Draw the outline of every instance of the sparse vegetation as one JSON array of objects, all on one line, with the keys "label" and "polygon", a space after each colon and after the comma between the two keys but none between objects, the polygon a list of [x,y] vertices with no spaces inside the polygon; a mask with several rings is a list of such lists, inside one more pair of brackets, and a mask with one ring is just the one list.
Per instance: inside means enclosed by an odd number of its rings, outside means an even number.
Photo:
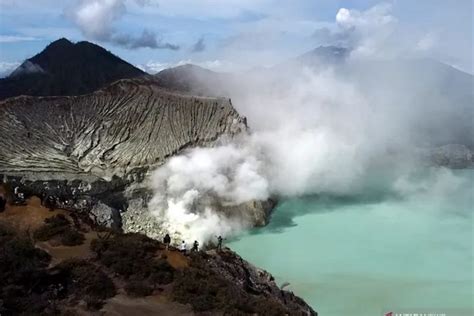
[{"label": "sparse vegetation", "polygon": [[[92,263],[82,260],[75,259],[61,262],[56,268],[62,275],[63,285],[72,299],[79,300],[83,298],[87,298],[86,302],[88,306],[91,305],[91,308],[95,306],[102,306],[104,300],[115,295],[116,292],[114,284],[110,278],[97,266]],[[89,304],[89,301],[94,304]]]},{"label": "sparse vegetation", "polygon": [[75,246],[83,244],[83,243],[85,239],[84,235],[75,230],[66,230],[60,237],[61,244],[62,244],[66,246]]},{"label": "sparse vegetation", "polygon": [[[245,286],[239,286],[209,267],[209,261],[214,257],[202,252],[190,254],[190,267],[176,271],[168,262],[166,256],[159,252],[161,243],[140,234],[106,234],[92,242],[91,249],[97,256],[89,260],[78,259],[66,260],[49,269],[50,256],[42,250],[35,248],[31,238],[19,236],[13,231],[0,225],[0,313],[6,315],[15,314],[53,315],[65,312],[74,314],[74,308],[81,300],[88,310],[100,310],[107,299],[116,295],[114,282],[109,275],[114,274],[119,283],[125,284],[123,288],[130,297],[141,297],[151,295],[157,290],[163,291],[163,285],[170,284],[168,295],[174,301],[185,304],[190,304],[195,312],[221,312],[227,315],[282,315],[289,314],[288,310],[278,301],[271,297],[248,291]],[[44,223],[56,232],[61,231],[60,238],[81,238],[77,236],[68,236],[69,232],[73,231],[62,228],[71,226],[64,216],[55,216]],[[232,265],[236,255],[222,253],[219,258],[226,264]]]},{"label": "sparse vegetation", "polygon": [[2,225],[0,229],[0,314],[4,315],[34,314],[38,315],[42,313],[47,309],[49,305],[47,301],[48,294],[46,290],[48,285],[46,269],[50,261],[50,256],[45,252],[34,247],[33,243],[26,237],[17,235],[10,229]]},{"label": "sparse vegetation", "polygon": [[45,219],[45,223],[34,232],[33,236],[35,240],[42,241],[46,241],[51,239],[56,236],[61,234],[68,229],[70,224],[66,217],[61,214],[59,214],[52,217]]},{"label": "sparse vegetation", "polygon": [[155,261],[151,268],[149,279],[155,288],[158,285],[165,285],[173,282],[174,278],[174,273],[175,273],[174,269],[165,259],[161,258],[156,260]]},{"label": "sparse vegetation", "polygon": [[129,295],[134,296],[143,296],[150,295],[157,286],[171,283],[174,279],[174,270],[165,259],[157,257],[157,252],[160,247],[160,243],[143,235],[137,234],[117,234],[110,238],[93,240],[91,244],[91,248],[97,255],[98,261],[118,275],[127,280],[126,290]]},{"label": "sparse vegetation", "polygon": [[58,238],[61,243],[66,246],[74,246],[79,245],[83,243],[85,239],[84,235],[73,228],[69,220],[62,214],[59,214],[45,219],[45,223],[34,232],[33,235],[34,239],[40,241],[45,241],[50,240],[54,238]]},{"label": "sparse vegetation", "polygon": [[206,263],[206,255],[194,255],[192,266],[178,274],[174,283],[173,292],[173,299],[184,304],[190,304],[196,312],[215,311],[222,311],[227,315],[285,315],[289,312],[279,303],[269,298],[250,294],[243,289],[233,284],[222,276],[209,269]]},{"label": "sparse vegetation", "polygon": [[95,264],[82,260],[67,260],[52,268],[48,268],[51,258],[47,253],[35,247],[32,241],[26,236],[19,235],[7,227],[0,224],[0,314],[5,315],[59,315],[61,309],[72,303],[84,299],[89,309],[100,309],[106,299],[116,294],[115,286],[110,278]]},{"label": "sparse vegetation", "polygon": [[141,279],[132,279],[126,284],[125,289],[128,295],[138,297],[147,296],[152,294],[153,290],[153,289],[148,283]]}]

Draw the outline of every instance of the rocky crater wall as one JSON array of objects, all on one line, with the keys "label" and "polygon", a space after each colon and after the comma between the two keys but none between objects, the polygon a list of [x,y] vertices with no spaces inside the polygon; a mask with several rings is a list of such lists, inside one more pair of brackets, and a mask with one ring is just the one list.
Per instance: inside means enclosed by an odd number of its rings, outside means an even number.
[{"label": "rocky crater wall", "polygon": [[229,99],[197,97],[175,93],[161,88],[142,80],[123,80],[93,94],[74,97],[17,97],[0,102],[0,174],[38,174],[45,171],[50,176],[55,173],[80,174],[108,179],[115,175],[123,177],[162,163],[168,158],[186,147],[212,144],[219,136],[226,135],[232,136],[246,130],[245,119],[238,114],[231,104]]},{"label": "rocky crater wall", "polygon": [[[189,147],[214,145],[218,139],[237,135],[247,130],[246,119],[238,114],[228,99],[190,96],[162,88],[152,81],[145,79],[130,79],[119,81],[92,94],[68,97],[32,97],[22,96],[0,101],[0,182],[20,187],[28,195],[53,195],[68,203],[70,209],[80,208],[85,200],[98,218],[117,218],[117,214],[125,212],[133,200],[142,201],[140,211],[132,207],[135,212],[146,212],[146,203],[151,195],[144,181],[149,171],[163,163],[170,157]],[[255,224],[261,224],[262,218],[267,216],[268,210],[263,208],[254,210]],[[102,214],[105,209],[111,214]]]}]

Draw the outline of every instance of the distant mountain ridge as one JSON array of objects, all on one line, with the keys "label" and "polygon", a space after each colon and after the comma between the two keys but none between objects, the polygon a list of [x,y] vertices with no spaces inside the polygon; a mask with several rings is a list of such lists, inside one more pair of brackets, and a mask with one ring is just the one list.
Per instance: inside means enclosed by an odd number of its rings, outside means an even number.
[{"label": "distant mountain ridge", "polygon": [[169,89],[201,96],[230,96],[230,91],[226,90],[220,90],[219,88],[222,83],[227,82],[233,79],[233,75],[229,73],[223,73],[217,72],[192,64],[186,64],[180,66],[164,69],[153,76],[158,85]]},{"label": "distant mountain ridge", "polygon": [[22,63],[9,77],[0,80],[0,99],[21,95],[42,96],[65,96],[86,94],[97,90],[117,80],[137,77],[145,75],[146,73],[99,46],[85,41],[75,43],[63,38],[51,43],[40,53]]},{"label": "distant mountain ridge", "polygon": [[[436,147],[452,144],[461,144],[474,151],[473,102],[474,94],[472,88],[474,80],[472,75],[433,59],[402,57],[394,59],[350,58],[350,49],[332,46],[322,46],[268,68],[256,68],[244,73],[223,73],[215,72],[193,65],[187,65],[163,70],[154,76],[159,83],[169,88],[193,94],[231,97],[240,107],[253,93],[264,93],[274,95],[291,88],[292,78],[297,78],[309,73],[317,75],[329,70],[330,75],[342,82],[347,82],[362,94],[370,98],[370,102],[375,106],[388,109],[404,109],[410,113],[416,113],[420,119],[416,122],[416,133],[399,137],[408,137],[422,147]],[[237,108],[245,114],[245,109]]]},{"label": "distant mountain ridge", "polygon": [[[186,64],[162,70],[154,75],[159,85],[174,90],[198,95],[217,96],[232,96],[232,89],[230,89],[229,84],[238,84],[242,81],[235,73],[226,73],[213,71],[193,64]],[[334,46],[320,46],[312,50],[303,54],[268,68],[255,68],[248,71],[243,74],[254,78],[259,76],[273,78],[277,78],[280,73],[296,67],[305,67],[309,66],[316,69],[321,69],[327,66],[328,64],[333,65],[343,63],[349,55],[350,51],[348,49]]]}]

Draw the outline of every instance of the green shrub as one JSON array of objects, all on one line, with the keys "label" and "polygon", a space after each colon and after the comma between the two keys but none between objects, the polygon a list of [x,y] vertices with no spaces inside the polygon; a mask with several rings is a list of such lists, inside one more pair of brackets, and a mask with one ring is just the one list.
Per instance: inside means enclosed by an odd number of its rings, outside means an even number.
[{"label": "green shrub", "polygon": [[112,280],[99,268],[93,264],[84,260],[72,259],[60,263],[56,268],[63,273],[66,283],[65,285],[68,290],[68,295],[79,299],[83,297],[88,296],[99,300],[103,300],[115,296],[116,292],[115,286]]},{"label": "green shrub", "polygon": [[66,231],[71,230],[70,223],[67,219],[63,214],[59,214],[45,219],[45,224],[39,227],[33,234],[34,240],[42,241],[46,241],[64,233]]},{"label": "green shrub", "polygon": [[134,280],[131,280],[126,284],[125,289],[128,295],[136,297],[141,297],[151,295],[153,291],[153,289],[146,281],[137,279],[132,279]]},{"label": "green shrub", "polygon": [[[175,281],[173,285],[172,295],[175,301],[185,304],[190,304],[195,312],[222,311],[226,315],[284,315],[289,314],[288,310],[280,303],[272,299],[257,295],[255,295],[236,285],[214,271],[210,269],[206,261],[206,255],[195,255],[190,267],[176,274]],[[226,261],[231,261],[229,257]]]},{"label": "green shrub", "polygon": [[151,270],[148,278],[151,283],[155,287],[158,285],[165,285],[173,282],[174,278],[174,274],[175,272],[173,267],[164,259],[160,259],[151,266]]},{"label": "green shrub", "polygon": [[219,278],[208,271],[193,268],[189,268],[183,272],[179,273],[173,287],[173,296],[176,301],[186,304],[188,303],[192,305],[194,310],[198,312],[209,311],[217,308],[221,304],[216,297],[220,290],[225,288],[226,284],[224,280]]},{"label": "green shrub", "polygon": [[[157,264],[155,257],[156,253],[159,248],[160,243],[143,235],[135,234],[125,234],[121,235],[114,235],[113,238],[93,240],[91,244],[91,250],[96,253],[98,259],[102,264],[123,277],[128,278],[132,277],[136,279],[147,279],[155,272],[161,269],[154,266]],[[160,264],[168,272],[170,267]]]},{"label": "green shrub", "polygon": [[47,308],[49,304],[44,297],[47,293],[47,282],[48,276],[46,268],[48,267],[50,260],[50,256],[45,252],[39,249],[35,248],[33,243],[27,237],[15,235],[13,229],[0,225],[0,296],[2,303],[0,306],[0,314],[5,315],[17,315],[22,314],[35,315],[39,315]]},{"label": "green shrub", "polygon": [[67,226],[52,226],[48,224],[44,224],[34,231],[33,236],[35,240],[40,241],[47,241],[59,235],[64,233],[68,228]]},{"label": "green shrub", "polygon": [[83,234],[78,232],[79,231],[71,230],[66,230],[61,234],[60,238],[61,244],[62,244],[66,246],[75,246],[83,244],[85,238]]},{"label": "green shrub", "polygon": [[33,234],[34,239],[40,241],[46,241],[50,240],[54,238],[59,238],[60,243],[66,246],[73,246],[80,245],[84,242],[85,238],[83,234],[75,230],[71,225],[68,219],[62,214],[59,214],[45,219],[45,224],[39,227]]},{"label": "green shrub", "polygon": [[57,214],[57,215],[50,217],[47,218],[43,221],[47,224],[53,227],[58,227],[70,225],[70,223],[68,219],[62,214]]}]

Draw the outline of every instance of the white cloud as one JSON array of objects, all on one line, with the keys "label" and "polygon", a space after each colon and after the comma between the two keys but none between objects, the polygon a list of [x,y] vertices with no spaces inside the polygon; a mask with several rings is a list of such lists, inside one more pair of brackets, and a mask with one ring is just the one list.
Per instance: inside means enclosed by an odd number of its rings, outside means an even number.
[{"label": "white cloud", "polygon": [[372,58],[391,59],[400,57],[417,56],[421,54],[429,54],[436,46],[437,38],[434,32],[423,30],[415,30],[400,24],[398,20],[393,14],[393,6],[387,3],[383,3],[374,6],[366,10],[360,10],[345,8],[340,8],[335,16],[334,23],[317,29],[313,36],[318,41],[324,45],[331,45],[344,46],[352,49],[351,57],[355,58]]},{"label": "white cloud", "polygon": [[125,4],[123,0],[84,0],[79,3],[72,14],[75,23],[80,27],[84,34],[84,35],[94,39],[103,40],[110,38],[113,32],[113,28],[112,24],[126,12]]},{"label": "white cloud", "polygon": [[27,41],[34,41],[39,40],[39,39],[35,37],[25,36],[5,35],[0,35],[0,43],[9,43]]},{"label": "white cloud", "polygon": [[437,42],[437,36],[433,33],[428,33],[420,39],[416,45],[416,49],[422,51],[428,51],[434,48]]},{"label": "white cloud", "polygon": [[385,55],[391,48],[389,39],[394,33],[397,22],[396,18],[391,15],[392,7],[390,4],[379,4],[365,11],[343,8],[339,9],[336,15],[335,20],[337,28],[337,32],[346,33],[342,37],[346,39],[347,43],[353,50],[352,55],[358,57],[380,55],[382,50]]},{"label": "white cloud", "polygon": [[[115,23],[125,15],[127,11],[127,0],[81,0],[66,13],[79,28],[84,36],[91,39],[110,43],[127,48],[132,49],[145,47],[155,49],[168,49],[175,50],[180,49],[178,45],[165,42],[152,31],[145,29],[139,35],[120,32],[115,27]],[[151,1],[143,0],[133,0],[137,5],[142,6],[148,5]]]},{"label": "white cloud", "polygon": [[336,23],[341,26],[345,28],[349,28],[353,27],[371,29],[384,26],[391,23],[395,22],[397,20],[391,15],[392,7],[390,4],[380,4],[382,5],[377,5],[365,11],[360,11],[351,9],[343,8],[339,9],[336,15]]}]

